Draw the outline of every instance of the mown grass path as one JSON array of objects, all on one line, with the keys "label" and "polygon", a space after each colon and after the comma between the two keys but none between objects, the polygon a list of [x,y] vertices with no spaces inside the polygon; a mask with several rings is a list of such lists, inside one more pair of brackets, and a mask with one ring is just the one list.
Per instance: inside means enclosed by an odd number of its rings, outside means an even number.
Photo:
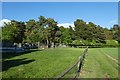
[{"label": "mown grass path", "polygon": [[[118,52],[117,48],[112,49],[114,48],[89,48],[89,50],[85,59],[83,69],[82,67],[82,71],[80,77],[81,78],[118,78],[118,64],[110,58],[108,58],[105,54],[104,56],[104,52],[106,54],[110,54],[117,58]],[[109,53],[110,52],[112,53]]]},{"label": "mown grass path", "polygon": [[118,56],[118,50],[120,49],[116,48],[101,48],[100,51],[101,51],[108,55],[117,60],[119,59]]}]

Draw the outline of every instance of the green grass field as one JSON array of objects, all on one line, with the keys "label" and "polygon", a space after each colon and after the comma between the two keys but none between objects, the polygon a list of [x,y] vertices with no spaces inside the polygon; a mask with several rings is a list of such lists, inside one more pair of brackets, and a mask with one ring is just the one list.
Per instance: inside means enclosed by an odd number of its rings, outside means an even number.
[{"label": "green grass field", "polygon": [[98,48],[94,49],[96,48],[92,49],[93,48],[89,49],[88,53],[85,59],[83,69],[82,67],[82,72],[80,76],[82,78],[107,78],[105,77],[114,78],[118,78],[118,64],[113,60],[105,55],[106,54],[110,55],[112,58],[118,59],[118,49],[116,48]]},{"label": "green grass field", "polygon": [[71,66],[77,61],[79,56],[81,55],[84,50],[85,49],[65,48],[58,48],[54,49],[48,49],[46,50],[33,52],[21,55],[14,57],[8,58],[3,60],[4,66],[3,66],[5,70],[4,70],[2,75],[4,79],[5,78],[52,78],[57,76],[61,74],[65,70]]},{"label": "green grass field", "polygon": [[108,54],[109,55],[115,59],[118,59],[118,48],[104,48],[100,50],[102,54],[103,53]]},{"label": "green grass field", "polygon": [[[54,49],[48,49],[40,51],[31,52],[29,53],[23,54],[8,58],[4,58],[2,61],[3,65],[3,72],[1,72],[4,79],[5,78],[53,78],[59,75],[64,72],[64,71],[70,67],[77,61],[79,56],[81,55],[84,50],[84,48],[58,48]],[[80,73],[80,78],[103,78],[107,76],[114,78],[118,77],[118,64],[105,55],[106,54],[107,54],[117,59],[118,57],[118,52],[117,48],[89,48],[88,52],[85,59],[81,74]],[[74,67],[73,71],[69,72],[71,74],[67,74],[66,78],[67,77],[71,77],[70,78],[76,73],[72,73],[76,70]]]}]

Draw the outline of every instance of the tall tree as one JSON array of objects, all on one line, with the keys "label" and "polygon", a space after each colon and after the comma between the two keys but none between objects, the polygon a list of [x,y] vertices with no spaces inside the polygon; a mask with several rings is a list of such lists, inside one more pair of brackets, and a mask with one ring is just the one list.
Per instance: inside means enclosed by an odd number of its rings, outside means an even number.
[{"label": "tall tree", "polygon": [[14,19],[13,21],[12,21],[4,26],[3,28],[2,26],[2,39],[6,41],[10,41],[14,43],[21,43],[23,39],[24,35],[24,27],[25,27],[24,23],[15,21]]},{"label": "tall tree", "polygon": [[48,37],[49,44],[51,42],[53,42],[54,43],[54,47],[55,49],[55,35],[58,30],[59,30],[59,26],[58,28],[57,23],[54,19],[50,18],[47,18],[48,29],[47,27],[48,31],[49,34],[50,32],[50,35]]},{"label": "tall tree", "polygon": [[85,34],[84,30],[86,29],[86,24],[83,20],[77,19],[74,23],[75,27],[75,31],[76,39],[80,40],[81,39],[86,39],[86,37],[83,37]]},{"label": "tall tree", "polygon": [[47,45],[47,48],[49,46],[48,39],[49,34],[46,28],[48,27],[47,23],[47,19],[43,16],[40,16],[38,21],[37,22],[37,28],[38,32],[41,36],[41,42],[45,45]]},{"label": "tall tree", "polygon": [[14,38],[17,40],[17,43],[22,43],[25,36],[25,23],[20,21],[21,22],[16,21],[17,25],[18,30],[19,28],[19,33],[17,37]]},{"label": "tall tree", "polygon": [[30,19],[30,20],[26,22],[25,37],[24,42],[30,43],[34,42],[31,40],[35,40],[31,38],[34,38],[32,37],[34,34],[36,26],[35,27],[36,23],[34,19]]},{"label": "tall tree", "polygon": [[120,26],[116,24],[112,26],[114,27],[112,28],[111,29],[113,33],[113,38],[116,39],[120,44]]},{"label": "tall tree", "polygon": [[113,37],[113,32],[110,30],[106,28],[104,30],[105,35],[105,39],[108,40],[112,40],[114,36]]}]

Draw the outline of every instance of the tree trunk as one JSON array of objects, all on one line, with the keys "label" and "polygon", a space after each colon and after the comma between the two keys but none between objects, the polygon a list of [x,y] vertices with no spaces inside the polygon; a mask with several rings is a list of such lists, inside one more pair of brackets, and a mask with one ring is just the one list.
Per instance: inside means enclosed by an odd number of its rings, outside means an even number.
[{"label": "tree trunk", "polygon": [[55,47],[55,41],[54,43],[54,49]]}]

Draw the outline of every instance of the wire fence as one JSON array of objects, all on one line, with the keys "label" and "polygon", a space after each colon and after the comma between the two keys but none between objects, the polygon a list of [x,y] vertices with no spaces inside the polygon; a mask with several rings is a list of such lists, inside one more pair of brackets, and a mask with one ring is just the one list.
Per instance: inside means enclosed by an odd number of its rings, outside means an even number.
[{"label": "wire fence", "polygon": [[[79,59],[74,65],[69,68],[64,72],[60,75],[56,77],[58,79],[56,80],[60,80],[62,78],[68,77],[67,78],[69,77],[71,78],[75,78],[79,77],[82,65],[86,54],[88,50],[88,47],[87,47],[79,58]],[[70,77],[70,76],[71,76],[71,77]]]}]

